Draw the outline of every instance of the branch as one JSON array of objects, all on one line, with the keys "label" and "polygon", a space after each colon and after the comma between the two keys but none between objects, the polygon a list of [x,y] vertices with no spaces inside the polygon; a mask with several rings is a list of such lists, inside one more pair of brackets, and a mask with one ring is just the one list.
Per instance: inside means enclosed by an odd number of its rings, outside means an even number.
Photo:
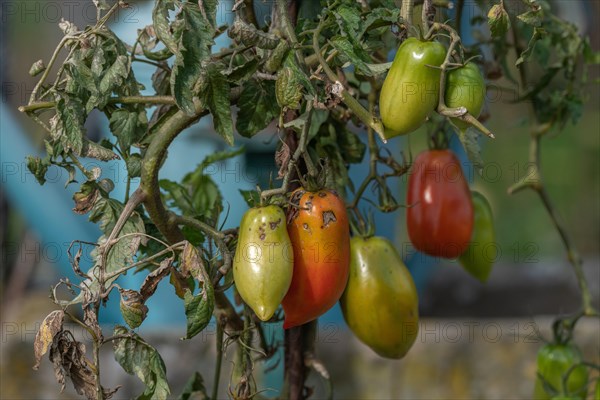
[{"label": "branch", "polygon": [[[175,99],[171,96],[143,96],[132,96],[114,97],[109,99],[107,104],[149,104],[153,105],[160,104],[175,105]],[[21,106],[17,109],[21,112],[31,112],[39,110],[54,108],[56,106],[56,102],[52,101],[46,102],[34,102],[25,106]]]},{"label": "branch", "polygon": [[348,91],[338,79],[337,75],[333,72],[323,57],[319,43],[320,34],[325,25],[325,18],[323,18],[313,33],[313,48],[315,55],[327,77],[334,85],[332,92],[342,100],[366,126],[376,131],[385,144],[387,141],[384,135],[384,129],[383,124],[361,105]]}]

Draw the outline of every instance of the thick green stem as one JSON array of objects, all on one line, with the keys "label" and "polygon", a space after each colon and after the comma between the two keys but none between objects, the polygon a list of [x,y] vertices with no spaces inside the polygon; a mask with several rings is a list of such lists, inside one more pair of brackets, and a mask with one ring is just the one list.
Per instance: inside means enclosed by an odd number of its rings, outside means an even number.
[{"label": "thick green stem", "polygon": [[403,22],[403,24],[407,32],[409,31],[412,24],[413,13],[414,5],[414,0],[402,0],[401,11],[401,15]]},{"label": "thick green stem", "polygon": [[222,360],[223,358],[223,327],[218,320],[216,330],[216,348],[217,356],[215,366],[215,373],[213,383],[212,399],[217,400],[220,380]]},{"label": "thick green stem", "polygon": [[[156,105],[158,104],[175,105],[175,99],[171,96],[143,96],[133,96],[113,97],[108,100],[107,104],[143,104]],[[25,106],[21,106],[17,109],[21,112],[31,112],[46,109],[50,109],[56,107],[56,102],[50,101],[45,102],[33,102]]]}]

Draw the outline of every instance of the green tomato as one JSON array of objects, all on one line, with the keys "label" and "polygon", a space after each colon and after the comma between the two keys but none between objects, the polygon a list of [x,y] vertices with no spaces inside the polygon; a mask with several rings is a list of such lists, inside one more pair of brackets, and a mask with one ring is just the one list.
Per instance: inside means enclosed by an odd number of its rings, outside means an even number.
[{"label": "green tomato", "polygon": [[253,310],[261,320],[266,321],[270,319],[280,304],[291,284],[293,269],[293,252],[291,242],[287,231],[285,214],[279,206],[269,206],[252,208],[245,213],[240,224],[238,242],[233,263],[233,274],[236,287],[241,297]]},{"label": "green tomato", "polygon": [[[538,378],[536,379],[534,391],[534,399],[544,400],[548,400],[556,396],[561,396],[569,398],[578,398],[585,399],[587,395],[588,371],[584,365],[576,365],[581,363],[582,357],[578,348],[572,343],[566,344],[547,344],[541,347],[537,355],[537,366]],[[567,373],[569,374],[566,383],[566,388],[563,384],[563,379]]]},{"label": "green tomato", "polygon": [[600,400],[600,378],[598,379],[597,379],[595,387],[594,400]]},{"label": "green tomato", "polygon": [[459,261],[469,274],[478,279],[482,282],[486,282],[491,271],[496,253],[495,235],[494,231],[492,210],[486,198],[478,192],[472,190],[472,201],[474,213],[474,222],[471,240],[467,249],[459,258]]},{"label": "green tomato", "polygon": [[388,358],[399,359],[405,355],[414,343],[418,332],[418,299],[416,289],[411,275],[391,242],[384,238],[378,237],[365,238],[353,237],[350,242],[350,272],[348,282],[340,303],[344,317],[349,327],[359,339],[381,356]]},{"label": "green tomato", "polygon": [[385,134],[386,138],[407,134],[417,129],[423,124],[430,113],[436,108],[439,99],[440,69],[434,67],[438,67],[443,63],[446,53],[445,47],[438,42],[432,41],[425,42],[414,38],[408,38],[401,45],[398,50],[381,90],[379,102],[381,119],[385,128]]},{"label": "green tomato", "polygon": [[[484,79],[478,67],[475,63],[469,62],[465,66],[449,71],[447,75],[445,94],[445,103],[449,108],[466,107],[469,113],[476,118],[480,115],[485,99],[486,89]],[[457,118],[451,118],[451,122],[459,129],[464,130],[468,128],[469,124]]]}]

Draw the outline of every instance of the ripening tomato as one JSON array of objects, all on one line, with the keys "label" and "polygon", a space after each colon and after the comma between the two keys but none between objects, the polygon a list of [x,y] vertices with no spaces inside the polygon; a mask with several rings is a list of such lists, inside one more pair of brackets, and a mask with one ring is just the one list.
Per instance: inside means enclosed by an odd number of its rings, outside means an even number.
[{"label": "ripening tomato", "polygon": [[426,254],[448,258],[455,258],[462,254],[468,247],[473,228],[473,207],[468,185],[463,175],[461,167],[457,158],[450,150],[431,150],[420,153],[414,162],[408,182],[407,205],[407,227],[410,240],[416,249]]},{"label": "ripening tomato", "polygon": [[245,213],[240,224],[238,241],[233,264],[233,274],[236,288],[242,298],[254,311],[261,320],[266,321],[270,319],[280,304],[290,285],[293,271],[293,256],[292,247],[285,223],[285,214],[280,207],[273,205],[253,208]]},{"label": "ripening tomato", "polygon": [[469,246],[465,252],[459,256],[459,260],[462,266],[474,277],[478,279],[482,282],[486,282],[492,269],[496,252],[495,234],[493,223],[493,216],[490,204],[482,194],[472,190],[472,200],[474,212],[474,224],[472,236]]},{"label": "ripening tomato", "polygon": [[[453,108],[461,107],[466,107],[468,111],[473,117],[478,118],[481,112],[484,102],[486,90],[484,79],[477,64],[470,62],[462,67],[448,71],[447,77],[445,95],[445,102],[447,106]],[[469,128],[469,124],[457,118],[450,118],[451,122],[458,128],[462,130]]]},{"label": "ripening tomato", "polygon": [[441,43],[433,41],[424,41],[414,38],[408,38],[402,43],[397,52],[391,67],[384,81],[379,99],[380,113],[385,130],[386,138],[407,134],[419,128],[425,121],[428,116],[437,106],[439,99],[440,71],[439,67],[445,59],[446,49]]},{"label": "ripening tomato", "polygon": [[348,283],[340,302],[344,317],[349,327],[359,339],[382,357],[397,359],[402,358],[412,346],[418,333],[418,301],[417,292],[412,277],[392,243],[384,238],[378,237],[364,238],[355,236],[351,240],[351,250],[350,273]]},{"label": "ripening tomato", "polygon": [[347,283],[349,267],[350,250],[349,223],[345,204],[335,191],[326,189],[311,193],[301,188],[292,193],[291,201],[295,206],[288,207],[288,232],[293,246],[294,264],[292,283],[282,302],[285,313],[284,328],[286,329],[306,323],[317,318],[331,308],[339,299]]},{"label": "ripening tomato", "polygon": [[[572,343],[562,344],[550,343],[541,347],[537,355],[537,369],[538,377],[535,382],[534,399],[539,400],[548,400],[555,396],[559,396],[585,399],[587,395],[588,373],[587,367],[583,365],[579,365],[582,361],[581,351]],[[566,378],[566,388],[564,384],[564,378]]]}]

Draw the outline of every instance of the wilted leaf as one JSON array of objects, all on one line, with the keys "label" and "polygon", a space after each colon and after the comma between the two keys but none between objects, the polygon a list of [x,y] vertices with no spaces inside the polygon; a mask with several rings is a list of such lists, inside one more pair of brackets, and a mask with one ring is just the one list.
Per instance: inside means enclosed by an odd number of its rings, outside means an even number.
[{"label": "wilted leaf", "polygon": [[279,111],[277,105],[273,100],[275,96],[275,91],[273,82],[261,82],[254,80],[250,80],[245,84],[238,102],[239,111],[237,115],[236,128],[241,135],[246,137],[250,137],[267,127],[270,122],[278,115]]},{"label": "wilted leaf", "polygon": [[174,288],[177,296],[183,299],[186,291],[193,291],[194,289],[193,279],[190,277],[186,277],[179,271],[175,268],[171,266],[171,271],[170,282]]},{"label": "wilted leaf", "polygon": [[145,300],[139,292],[132,290],[119,288],[120,296],[121,294],[120,307],[121,313],[126,323],[133,329],[134,329],[140,326],[146,317],[148,310],[147,306],[144,303]]},{"label": "wilted leaf", "polygon": [[528,12],[518,15],[517,18],[526,24],[536,27],[540,27],[542,23],[544,15],[543,14],[543,9],[540,7],[536,9],[528,11]]},{"label": "wilted leaf", "polygon": [[249,207],[254,207],[260,204],[260,197],[259,193],[255,190],[245,190],[239,189],[239,191],[245,201]]},{"label": "wilted leaf", "polygon": [[60,142],[63,146],[65,152],[72,151],[77,156],[81,155],[86,130],[84,126],[86,115],[85,109],[79,100],[65,95],[57,97],[56,106],[56,114],[50,119],[51,135],[54,141]]},{"label": "wilted leaf", "polygon": [[491,33],[493,37],[500,37],[504,36],[510,27],[510,19],[508,14],[504,8],[502,3],[492,6],[487,15],[488,19],[488,24],[490,28]]},{"label": "wilted leaf", "polygon": [[33,369],[37,370],[40,364],[41,358],[48,350],[51,346],[56,335],[63,330],[64,311],[60,310],[55,310],[50,313],[43,321],[36,335],[34,343],[35,359],[36,361]]},{"label": "wilted leaf", "polygon": [[153,24],[157,37],[165,44],[166,48],[170,50],[171,53],[178,54],[178,46],[177,41],[171,32],[169,18],[169,11],[176,9],[173,0],[157,0],[154,8],[152,17],[153,19]]},{"label": "wilted leaf", "polygon": [[44,63],[41,59],[32,64],[30,68],[29,73],[30,76],[34,77],[38,75],[43,72],[46,68],[45,64]]},{"label": "wilted leaf", "polygon": [[229,69],[221,71],[228,79],[229,81],[237,84],[241,84],[251,78],[254,73],[258,70],[259,64],[258,59],[252,59],[242,64]]},{"label": "wilted leaf", "polygon": [[145,392],[138,398],[163,400],[167,399],[170,393],[166,375],[166,368],[163,360],[157,351],[136,334],[128,331],[125,327],[117,326],[114,331],[114,335],[130,335],[130,337],[121,338],[113,341],[115,359],[128,374],[135,374],[146,386]]},{"label": "wilted leaf", "polygon": [[367,64],[370,60],[364,49],[357,44],[352,44],[348,37],[339,35],[333,37],[330,41],[336,50],[342,55],[345,60],[350,62],[354,67],[355,69],[368,76],[372,76],[372,72]]},{"label": "wilted leaf", "polygon": [[276,35],[259,30],[253,25],[247,23],[237,16],[232,25],[228,31],[228,35],[237,42],[249,46],[256,46],[262,49],[275,49],[280,41],[282,40]]},{"label": "wilted leaf", "polygon": [[528,47],[524,50],[516,61],[515,64],[518,68],[523,62],[527,61],[533,52],[535,45],[538,41],[544,37],[545,31],[540,28],[534,28],[533,34],[528,44]]},{"label": "wilted leaf", "polygon": [[191,275],[198,281],[202,290],[200,294],[194,296],[190,291],[186,291],[184,297],[185,307],[185,311],[187,319],[187,330],[186,339],[190,339],[204,329],[210,321],[214,307],[214,294],[213,287],[198,249],[187,242],[181,255],[181,271],[184,276]]},{"label": "wilted leaf", "polygon": [[122,149],[126,149],[140,140],[145,133],[147,129],[148,122],[145,110],[130,110],[125,108],[121,108],[111,112],[109,124],[111,131],[117,138]]},{"label": "wilted leaf", "polygon": [[99,194],[99,190],[97,184],[94,182],[84,182],[81,186],[79,191],[73,194],[73,199],[75,203],[75,207],[73,209],[74,212],[81,215],[88,213],[93,207],[97,199]]},{"label": "wilted leaf", "polygon": [[199,372],[195,372],[190,378],[186,384],[181,395],[179,396],[178,400],[204,400],[209,398],[205,388],[203,378]]},{"label": "wilted leaf", "polygon": [[140,289],[140,293],[144,302],[153,295],[160,281],[170,273],[172,263],[174,259],[168,258],[161,262],[159,267],[147,275]]}]

